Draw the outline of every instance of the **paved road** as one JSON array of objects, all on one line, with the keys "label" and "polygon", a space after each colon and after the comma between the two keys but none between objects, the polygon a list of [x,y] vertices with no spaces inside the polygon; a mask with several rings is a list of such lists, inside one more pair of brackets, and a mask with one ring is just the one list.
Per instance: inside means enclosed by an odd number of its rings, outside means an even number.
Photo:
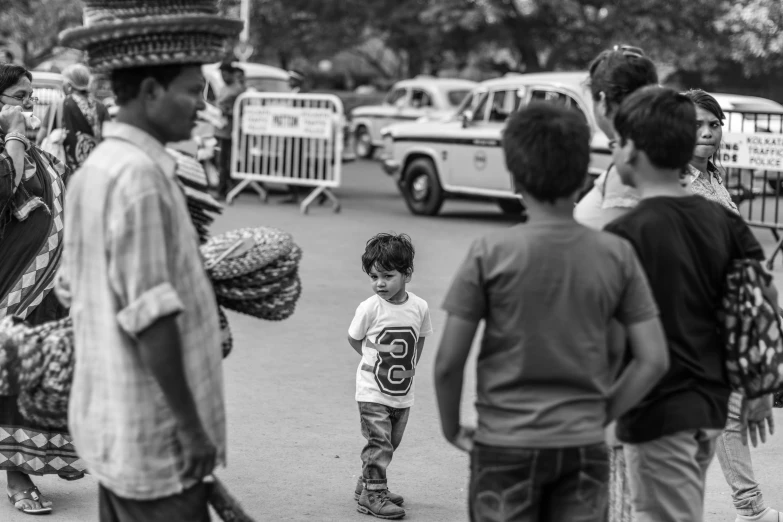
[{"label": "paved road", "polygon": [[[283,323],[270,323],[231,313],[230,317],[236,348],[225,364],[229,427],[229,467],[218,474],[256,520],[331,521],[369,520],[355,511],[352,493],[360,468],[359,452],[363,444],[354,397],[354,377],[358,358],[345,341],[346,330],[358,303],[370,295],[369,279],[361,272],[360,257],[366,240],[377,232],[390,231],[410,233],[417,250],[415,273],[410,289],[430,302],[436,335],[427,341],[417,377],[416,400],[406,434],[389,470],[390,488],[406,497],[407,519],[437,522],[464,521],[468,458],[448,446],[440,436],[432,379],[432,362],[445,316],[438,309],[453,273],[472,239],[486,232],[515,223],[490,204],[447,202],[439,218],[417,218],[409,214],[392,183],[374,163],[360,162],[346,168],[344,186],[339,192],[344,208],[338,215],[317,206],[305,217],[293,206],[275,202],[264,204],[245,194],[214,224],[215,233],[244,226],[270,225],[290,231],[304,251],[301,272],[305,290],[295,315]],[[56,511],[50,520],[86,522],[97,519],[96,486],[90,477],[72,484],[48,477],[36,481],[55,503]],[[776,473],[781,457],[779,438],[753,454],[770,503],[783,507],[783,480]],[[710,471],[707,505],[708,522],[733,521],[728,489],[716,463]],[[6,504],[0,507],[0,521],[13,522],[31,520]],[[474,419],[472,390],[465,393],[465,416]],[[468,371],[467,389],[474,387],[472,365]],[[769,233],[759,235],[769,245]]]}]

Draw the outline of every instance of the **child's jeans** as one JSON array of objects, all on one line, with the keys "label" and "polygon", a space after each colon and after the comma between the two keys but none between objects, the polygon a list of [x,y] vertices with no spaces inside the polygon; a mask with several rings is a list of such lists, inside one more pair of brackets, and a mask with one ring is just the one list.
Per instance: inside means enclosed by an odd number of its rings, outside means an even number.
[{"label": "child's jeans", "polygon": [[609,473],[608,449],[604,443],[589,446],[554,449],[532,449],[493,447],[476,443],[471,455],[471,478],[469,500],[470,521],[478,522],[604,522],[606,515]]},{"label": "child's jeans", "polygon": [[635,522],[673,522],[678,521],[699,522],[703,521],[706,472],[715,452],[716,440],[721,434],[721,430],[704,429],[700,430],[688,430],[661,437],[648,442],[624,445],[634,518]]},{"label": "child's jeans", "polygon": [[742,443],[742,431],[744,427],[740,420],[742,405],[742,397],[738,392],[733,392],[730,397],[728,419],[726,427],[722,435],[718,438],[716,453],[725,477],[732,490],[732,495],[735,508],[739,515],[748,516],[760,515],[766,508],[758,483],[755,478],[751,458],[750,447]]},{"label": "child's jeans", "polygon": [[397,409],[377,403],[363,402],[358,402],[359,407],[362,433],[367,442],[361,453],[363,468],[362,474],[365,486],[369,490],[383,490],[387,488],[386,470],[392,459],[393,453],[401,442],[407,424],[410,408]]}]

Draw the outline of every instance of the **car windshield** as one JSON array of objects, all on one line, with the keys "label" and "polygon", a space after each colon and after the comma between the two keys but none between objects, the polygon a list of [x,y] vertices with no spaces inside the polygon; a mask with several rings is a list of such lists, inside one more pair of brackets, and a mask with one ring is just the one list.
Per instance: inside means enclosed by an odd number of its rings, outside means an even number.
[{"label": "car windshield", "polygon": [[452,90],[447,92],[447,96],[448,102],[452,107],[458,107],[464,100],[467,95],[470,94],[470,90],[466,89],[459,90]]},{"label": "car windshield", "polygon": [[249,90],[250,89],[262,92],[288,92],[291,90],[289,86],[288,81],[279,79],[271,78],[257,77],[255,78],[251,77],[246,79],[245,83]]}]

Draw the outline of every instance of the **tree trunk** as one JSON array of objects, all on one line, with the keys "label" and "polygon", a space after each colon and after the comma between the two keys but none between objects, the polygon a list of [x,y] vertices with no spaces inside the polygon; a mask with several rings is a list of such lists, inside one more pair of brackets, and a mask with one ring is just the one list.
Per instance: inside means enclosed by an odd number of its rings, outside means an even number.
[{"label": "tree trunk", "polygon": [[289,70],[289,63],[290,59],[289,54],[283,51],[278,51],[278,59],[280,63],[280,67],[285,70]]},{"label": "tree trunk", "polygon": [[519,14],[515,16],[505,16],[502,20],[502,24],[506,29],[511,40],[520,54],[521,60],[524,65],[524,72],[528,73],[543,71],[538,54],[535,40],[529,23],[524,19],[523,15]]},{"label": "tree trunk", "polygon": [[405,53],[408,59],[408,73],[409,77],[413,77],[422,73],[425,65],[425,60],[420,48],[418,46],[405,49]]}]

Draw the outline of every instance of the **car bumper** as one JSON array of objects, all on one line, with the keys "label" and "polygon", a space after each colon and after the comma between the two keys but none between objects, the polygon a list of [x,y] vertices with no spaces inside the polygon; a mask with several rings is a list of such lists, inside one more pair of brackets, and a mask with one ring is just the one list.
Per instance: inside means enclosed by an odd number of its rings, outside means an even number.
[{"label": "car bumper", "polygon": [[382,168],[386,174],[394,176],[398,175],[401,169],[401,165],[400,162],[393,159],[387,158],[382,160]]}]

